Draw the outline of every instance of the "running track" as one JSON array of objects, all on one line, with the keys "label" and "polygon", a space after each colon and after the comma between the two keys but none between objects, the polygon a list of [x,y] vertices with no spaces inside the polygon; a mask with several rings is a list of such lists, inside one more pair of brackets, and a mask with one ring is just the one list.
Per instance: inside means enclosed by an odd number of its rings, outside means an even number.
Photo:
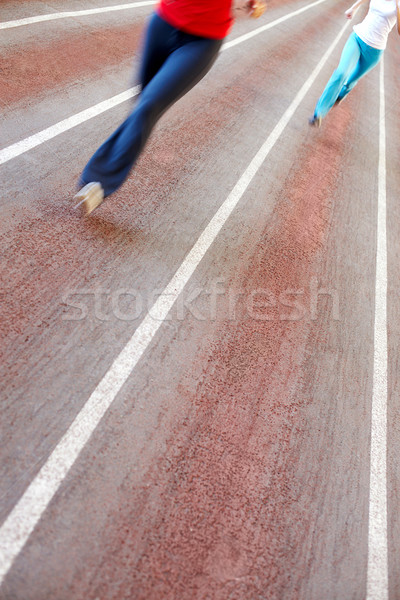
[{"label": "running track", "polygon": [[[384,61],[325,121],[321,130],[309,130],[306,119],[337,61],[350,28],[342,17],[347,3],[336,0],[272,2],[264,18],[237,23],[216,65],[204,81],[164,116],[125,187],[87,220],[72,210],[71,195],[84,162],[124,116],[135,94],[131,60],[136,64],[144,22],[153,9],[148,2],[124,8],[116,0],[1,2],[1,203],[2,297],[1,312],[2,396],[0,574],[2,600],[254,599],[400,599],[399,446],[399,193],[399,40],[393,32]],[[59,11],[75,13],[37,22],[24,20]]]}]

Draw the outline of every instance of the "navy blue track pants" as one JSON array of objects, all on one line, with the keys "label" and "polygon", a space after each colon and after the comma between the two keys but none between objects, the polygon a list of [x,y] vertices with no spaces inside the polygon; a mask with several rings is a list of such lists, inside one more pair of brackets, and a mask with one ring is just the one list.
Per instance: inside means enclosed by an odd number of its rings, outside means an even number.
[{"label": "navy blue track pants", "polygon": [[121,186],[145,145],[155,124],[165,111],[205,76],[215,61],[223,41],[200,37],[185,33],[171,26],[155,13],[151,19],[146,33],[139,82],[142,89],[135,107],[128,117],[95,153],[86,166],[79,181],[81,185],[91,182],[100,182],[107,197]]}]

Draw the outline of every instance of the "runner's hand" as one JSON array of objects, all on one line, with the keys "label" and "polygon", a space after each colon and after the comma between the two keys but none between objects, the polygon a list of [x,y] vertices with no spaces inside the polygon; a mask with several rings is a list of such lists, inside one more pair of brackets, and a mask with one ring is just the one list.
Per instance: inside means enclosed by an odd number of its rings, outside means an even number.
[{"label": "runner's hand", "polygon": [[266,4],[265,0],[233,0],[233,11],[235,18],[246,17],[258,18],[260,16],[264,13],[266,8]]},{"label": "runner's hand", "polygon": [[248,10],[248,14],[253,18],[258,18],[265,12],[266,8],[266,2],[262,0],[248,0],[247,4]]}]

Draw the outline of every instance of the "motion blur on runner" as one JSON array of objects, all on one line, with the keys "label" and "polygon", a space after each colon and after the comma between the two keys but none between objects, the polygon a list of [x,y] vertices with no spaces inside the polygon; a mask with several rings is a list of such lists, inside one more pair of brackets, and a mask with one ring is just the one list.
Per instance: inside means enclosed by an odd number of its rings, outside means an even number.
[{"label": "motion blur on runner", "polygon": [[350,36],[343,50],[339,64],[328,83],[316,106],[313,116],[309,121],[310,125],[320,127],[322,120],[334,106],[340,104],[359,81],[363,77],[378,64],[386,47],[389,34],[397,23],[397,33],[400,33],[400,0],[361,0],[357,0],[345,13],[346,18],[351,19],[362,4],[369,2],[369,10],[364,20],[353,28],[353,32]]},{"label": "motion blur on runner", "polygon": [[266,4],[257,0],[246,0],[233,3],[229,0],[161,0],[147,28],[139,74],[141,93],[137,103],[130,115],[102,145],[95,153],[84,169],[79,183],[82,188],[75,197],[87,215],[100,205],[104,198],[116,191],[125,180],[144,147],[155,125],[164,112],[180,98],[192,89],[210,70],[233,23],[235,13],[257,18],[263,14]]}]

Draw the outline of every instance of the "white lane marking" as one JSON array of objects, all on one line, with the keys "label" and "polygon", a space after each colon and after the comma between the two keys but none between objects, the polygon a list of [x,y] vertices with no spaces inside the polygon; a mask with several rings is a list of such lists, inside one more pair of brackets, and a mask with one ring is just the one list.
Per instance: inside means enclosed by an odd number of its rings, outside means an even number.
[{"label": "white lane marking", "polygon": [[387,528],[387,468],[386,464],[387,446],[387,396],[388,392],[387,381],[388,364],[387,331],[387,258],[386,213],[386,152],[384,62],[382,57],[380,72],[380,113],[378,185],[377,253],[376,260],[375,309],[374,342],[374,362],[371,429],[370,470],[369,521],[368,546],[367,594],[367,600],[387,600],[389,595],[388,590],[388,551]]},{"label": "white lane marking", "polygon": [[309,90],[348,26],[348,21],[338,34],[244,172],[229,195],[200,236],[160,296],[123,349],[113,363],[33,481],[29,486],[0,529],[0,584],[7,573],[63,481],[105,413],[112,403],[144,353],[194,272],[232,213],[254,177],[288,124],[294,113]]},{"label": "white lane marking", "polygon": [[223,50],[236,46],[236,45],[270,29],[275,26],[316,6],[326,1],[327,0],[316,0],[316,1],[292,12],[271,22],[237,38],[234,40],[225,43],[222,49]]},{"label": "white lane marking", "polygon": [[138,94],[140,90],[140,86],[136,86],[80,112],[20,141],[15,143],[0,151],[0,164],[5,163],[14,158],[46,142],[76,126],[83,123],[92,118],[128,100]]},{"label": "white lane marking", "polygon": [[[133,97],[139,93],[140,88],[137,86],[128,90],[79,113],[63,120],[54,125],[0,150],[0,165],[9,161],[53,138],[90,119],[102,113]],[[227,43],[223,46],[222,51],[246,41],[250,38],[263,32],[319,4],[328,0],[317,0],[317,1],[293,12],[270,23],[258,28],[253,31]]]},{"label": "white lane marking", "polygon": [[112,6],[95,8],[76,11],[66,11],[24,18],[21,19],[8,21],[0,23],[0,30],[8,29],[42,22],[74,17],[79,17],[104,13],[148,6],[156,4],[156,0],[147,0],[136,2]]}]

